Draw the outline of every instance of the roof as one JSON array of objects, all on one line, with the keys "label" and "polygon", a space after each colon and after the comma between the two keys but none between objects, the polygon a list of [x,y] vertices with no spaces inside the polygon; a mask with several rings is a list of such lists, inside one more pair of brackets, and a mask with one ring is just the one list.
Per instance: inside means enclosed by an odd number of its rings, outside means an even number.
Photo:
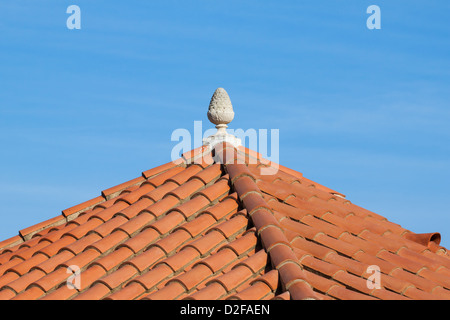
[{"label": "roof", "polygon": [[[212,152],[205,146],[184,154],[180,159],[144,172],[134,179],[103,191],[100,196],[65,210],[59,216],[20,231],[18,236],[0,242],[0,299],[224,299],[344,299],[450,299],[450,260],[445,248],[439,246],[439,233],[417,234],[405,229],[382,216],[353,204],[342,194],[310,180],[297,171],[270,162],[254,151],[224,143],[218,145]],[[374,267],[379,269],[379,288],[368,285],[376,274]],[[271,174],[264,174],[263,169],[278,168]],[[74,284],[74,274],[80,282]]]}]

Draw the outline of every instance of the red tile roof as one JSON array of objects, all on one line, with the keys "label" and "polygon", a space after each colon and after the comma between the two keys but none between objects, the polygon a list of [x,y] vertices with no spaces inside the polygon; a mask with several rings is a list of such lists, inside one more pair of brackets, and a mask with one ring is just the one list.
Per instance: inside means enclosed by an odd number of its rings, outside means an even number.
[{"label": "red tile roof", "polygon": [[[102,192],[100,196],[63,211],[61,215],[20,231],[18,235],[0,243],[0,299],[286,299],[450,299],[450,260],[445,248],[439,246],[440,234],[415,234],[377,214],[351,203],[344,195],[305,178],[302,174],[280,165],[276,174],[265,175],[262,170],[275,166],[257,153],[242,147],[236,149],[227,144],[218,146],[212,154],[204,147],[186,153],[178,160],[144,172],[138,177]],[[372,265],[380,269],[380,289],[367,284],[373,277]],[[73,278],[79,267],[79,286],[74,286]]]}]

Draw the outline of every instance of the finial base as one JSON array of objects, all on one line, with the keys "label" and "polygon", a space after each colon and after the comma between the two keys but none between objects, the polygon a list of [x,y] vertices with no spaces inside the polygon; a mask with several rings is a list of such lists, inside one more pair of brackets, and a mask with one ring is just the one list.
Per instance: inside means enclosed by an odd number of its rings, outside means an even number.
[{"label": "finial base", "polygon": [[240,139],[226,132],[226,128],[229,127],[225,124],[220,124],[215,127],[219,130],[214,134],[204,139],[203,140],[203,145],[205,145],[210,146],[212,150],[216,144],[226,142],[231,144],[235,147],[242,146],[241,139]]}]

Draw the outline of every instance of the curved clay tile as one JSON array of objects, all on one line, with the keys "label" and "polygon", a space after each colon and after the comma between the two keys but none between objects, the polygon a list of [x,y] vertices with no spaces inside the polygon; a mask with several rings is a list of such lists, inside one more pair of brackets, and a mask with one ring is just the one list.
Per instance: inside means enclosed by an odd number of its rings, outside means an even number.
[{"label": "curved clay tile", "polygon": [[428,247],[431,243],[436,244],[434,245],[439,245],[441,240],[441,236],[439,233],[435,232],[436,233],[423,233],[419,234],[415,233],[409,233],[405,235],[405,238]]}]

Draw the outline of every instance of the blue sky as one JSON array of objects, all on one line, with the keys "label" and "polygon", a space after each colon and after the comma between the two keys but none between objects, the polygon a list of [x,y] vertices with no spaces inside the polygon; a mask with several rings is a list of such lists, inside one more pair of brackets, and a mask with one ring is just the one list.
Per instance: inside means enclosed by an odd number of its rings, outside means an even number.
[{"label": "blue sky", "polygon": [[[306,177],[346,194],[349,200],[415,232],[441,232],[443,246],[450,247],[449,185],[450,175],[450,46],[449,1],[255,1],[136,1],[116,2],[96,0],[44,1],[3,0],[0,4],[0,240],[16,235],[19,230],[57,215],[64,209],[99,195],[102,190],[139,176],[140,172],[170,161],[171,150],[176,143],[170,140],[172,131],[178,128],[193,130],[194,120],[203,120],[205,131],[209,125],[206,115],[210,97],[217,87],[224,87],[230,95],[236,115],[230,128],[280,129],[280,163],[303,173]],[[81,31],[66,28],[67,7],[73,3],[81,7]],[[366,8],[373,3],[381,7],[381,30],[368,30]]]}]

